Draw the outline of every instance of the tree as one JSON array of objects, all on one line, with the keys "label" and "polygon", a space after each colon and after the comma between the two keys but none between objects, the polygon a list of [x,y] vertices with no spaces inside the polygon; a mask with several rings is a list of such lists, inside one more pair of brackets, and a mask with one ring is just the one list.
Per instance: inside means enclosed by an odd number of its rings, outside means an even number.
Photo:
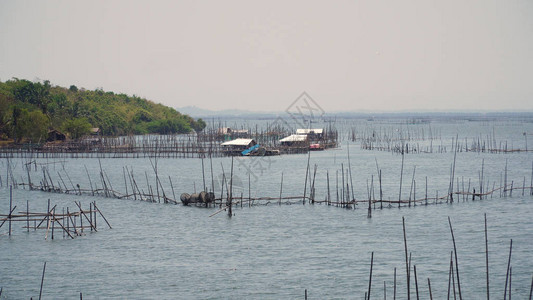
[{"label": "tree", "polygon": [[71,119],[64,122],[62,126],[62,130],[67,133],[68,133],[71,138],[76,139],[77,139],[85,135],[89,134],[92,127],[92,126],[86,118],[77,118],[75,119]]},{"label": "tree", "polygon": [[10,112],[9,107],[11,102],[9,98],[6,95],[0,94],[0,139],[3,138],[7,137],[9,133],[8,126],[9,126],[9,122],[12,113]]},{"label": "tree", "polygon": [[52,114],[54,114],[60,111],[68,106],[68,102],[67,97],[64,93],[57,93],[59,94],[55,94],[50,97],[51,100],[48,105],[47,111]]},{"label": "tree", "polygon": [[33,83],[27,80],[23,80],[15,79],[14,82],[13,94],[17,100],[29,103],[38,106],[46,114],[47,107],[50,100],[50,92],[51,86],[49,81],[45,80],[42,85],[40,82]]},{"label": "tree", "polygon": [[23,139],[27,139],[33,143],[38,143],[46,140],[47,135],[50,121],[48,117],[39,110],[32,111],[30,112],[26,109],[15,108],[13,112],[13,123],[15,142],[19,142]]},{"label": "tree", "polygon": [[28,119],[23,121],[28,123],[29,127],[26,133],[26,137],[32,142],[37,142],[37,143],[46,141],[47,136],[50,122],[49,117],[44,114],[40,111],[36,110],[28,113]]},{"label": "tree", "polygon": [[178,133],[189,132],[191,128],[185,120],[181,119],[167,119],[161,120],[154,121],[147,123],[148,132],[163,134],[171,134]]},{"label": "tree", "polygon": [[[33,82],[22,79],[14,78],[6,82],[0,82],[0,93],[11,100],[6,109],[0,104],[0,133],[19,140],[25,136],[22,124],[18,125],[24,109],[27,113],[39,110],[49,117],[51,128],[63,128],[64,121],[79,118],[86,118],[86,122],[100,128],[103,135],[117,135],[138,133],[190,133],[193,129],[200,133],[207,126],[203,120],[195,120],[189,116],[180,113],[174,109],[137,96],[129,96],[125,94],[116,94],[112,92],[104,92],[102,88],[94,90],[86,90],[72,85],[68,88],[52,86],[49,81]],[[75,130],[70,133],[77,137],[78,135]],[[67,122],[65,126],[74,124]],[[81,123],[73,125],[80,126]]]},{"label": "tree", "polygon": [[206,127],[206,123],[200,118],[195,122],[192,124],[193,128],[196,132],[200,132],[201,131]]},{"label": "tree", "polygon": [[28,111],[24,110],[17,106],[15,106],[12,111],[11,124],[11,136],[14,140],[15,144],[16,143],[22,139],[24,133],[21,126],[19,126],[19,122],[23,113]]}]

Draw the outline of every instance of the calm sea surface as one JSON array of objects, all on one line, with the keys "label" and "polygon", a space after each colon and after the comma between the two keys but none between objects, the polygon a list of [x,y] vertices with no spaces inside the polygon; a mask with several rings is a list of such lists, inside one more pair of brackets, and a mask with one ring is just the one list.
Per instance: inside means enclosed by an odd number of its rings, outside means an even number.
[{"label": "calm sea surface", "polygon": [[[278,204],[277,200],[250,207],[235,207],[232,219],[225,212],[209,217],[219,208],[204,208],[129,200],[28,191],[20,186],[13,190],[13,205],[17,205],[16,211],[25,211],[27,200],[31,211],[45,212],[48,198],[60,210],[67,207],[74,211],[74,201],[80,201],[85,208],[94,200],[114,228],[108,230],[102,219],[98,219],[99,231],[72,239],[64,239],[57,232],[54,240],[44,240],[45,230],[25,232],[25,222],[14,223],[12,237],[7,236],[7,222],[0,230],[0,285],[3,289],[1,299],[38,298],[43,264],[47,262],[43,290],[44,299],[78,298],[81,291],[85,299],[125,298],[136,299],[303,299],[306,288],[310,299],[363,299],[369,285],[370,264],[373,251],[372,298],[383,298],[385,292],[392,300],[395,267],[398,299],[406,299],[406,274],[402,222],[405,217],[408,250],[416,267],[420,299],[429,299],[428,282],[430,277],[434,300],[447,297],[450,254],[453,248],[448,220],[450,216],[456,240],[462,294],[464,299],[481,299],[486,297],[484,214],[487,214],[491,298],[503,299],[510,242],[512,238],[512,296],[519,300],[528,298],[533,272],[533,199],[528,188],[500,197],[499,191],[483,200],[468,201],[461,197],[451,204],[444,201],[409,207],[376,207],[368,219],[366,204],[359,204],[355,210],[320,204]],[[328,172],[332,199],[336,198],[336,185],[342,186],[342,172],[351,169],[355,198],[366,199],[373,180],[375,193],[378,199],[377,168],[382,170],[383,199],[398,200],[402,157],[391,152],[362,150],[359,141],[347,141],[350,129],[354,128],[360,136],[373,130],[377,132],[409,131],[415,144],[447,147],[447,152],[405,154],[401,198],[407,200],[416,190],[416,199],[424,198],[427,183],[428,198],[447,194],[454,155],[451,145],[453,137],[470,146],[474,139],[496,138],[498,146],[506,141],[509,149],[526,149],[526,140],[533,131],[532,122],[513,120],[496,122],[433,122],[429,124],[407,125],[362,121],[354,125],[346,125],[340,133],[343,141],[338,149],[310,153],[311,170],[317,165],[315,185],[317,200],[324,200],[327,194],[327,176]],[[99,162],[115,190],[125,192],[123,167],[132,171],[141,190],[156,186],[154,172],[149,158],[61,159],[38,158],[30,174],[34,185],[43,179],[42,167],[46,166],[54,182],[68,179],[82,188],[89,188],[88,172],[93,183],[101,187]],[[235,197],[248,196],[248,183],[252,197],[278,197],[283,172],[283,196],[303,196],[307,154],[262,158],[234,158]],[[482,153],[457,152],[455,185],[479,189],[482,165],[485,189],[501,186],[507,167],[507,182],[515,187],[531,186],[533,152]],[[158,173],[167,196],[173,197],[169,177],[172,181],[176,195],[202,190],[202,159],[157,159]],[[0,159],[0,214],[7,214],[9,209],[9,185],[13,184],[7,165],[18,183],[27,182],[26,158]],[[229,174],[231,158],[204,159],[206,186],[220,196],[220,180],[223,168]],[[412,273],[411,292],[415,298],[415,281]],[[430,127],[435,140],[427,140]]]}]

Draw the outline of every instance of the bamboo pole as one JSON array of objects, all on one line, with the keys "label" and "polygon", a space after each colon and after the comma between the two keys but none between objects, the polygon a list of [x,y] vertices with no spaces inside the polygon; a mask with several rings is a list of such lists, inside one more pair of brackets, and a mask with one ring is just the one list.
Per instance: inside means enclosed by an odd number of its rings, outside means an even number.
[{"label": "bamboo pole", "polygon": [[203,156],[201,157],[202,171],[203,187],[203,191],[207,191],[205,177],[204,162],[204,158]]},{"label": "bamboo pole", "polygon": [[409,196],[409,208],[411,205],[411,196],[412,196],[414,180],[416,171],[416,166],[415,164],[413,171],[412,179],[411,184]]},{"label": "bamboo pole", "polygon": [[417,300],[419,300],[419,291],[418,287],[417,276],[416,265],[413,266],[414,270],[415,286],[416,290],[416,294]]},{"label": "bamboo pole", "polygon": [[430,278],[427,278],[428,284],[428,288],[429,292],[430,300],[433,300],[431,286]]},{"label": "bamboo pole", "polygon": [[128,187],[126,179],[125,170],[124,166],[122,169],[123,171],[123,176],[125,185],[126,195],[128,195]]},{"label": "bamboo pole", "polygon": [[[80,214],[84,216],[87,221],[88,221],[91,228],[91,230],[98,231],[94,226],[90,219],[87,217],[81,206],[81,204],[75,201],[76,206],[77,205],[80,210]],[[80,216],[80,220],[82,220],[81,218]]]},{"label": "bamboo pole", "polygon": [[307,181],[309,172],[309,168],[310,156],[311,151],[309,151],[308,154],[307,164],[306,171],[304,187],[304,189],[303,204],[305,204],[306,195],[307,187]]},{"label": "bamboo pole", "polygon": [[9,215],[11,215],[16,208],[17,206],[15,205],[11,210],[9,214],[8,213],[8,218],[3,219],[1,224],[0,225],[0,229],[6,221],[11,220],[9,217]]},{"label": "bamboo pole", "polygon": [[41,300],[43,287],[45,271],[46,267],[46,262],[44,262],[43,270],[42,275],[40,288],[39,295],[39,300]]},{"label": "bamboo pole", "polygon": [[404,156],[403,145],[402,147],[402,154],[401,152],[402,158],[401,168],[400,181],[399,193],[398,202],[398,208],[400,208],[401,198],[402,181],[403,177],[404,158]]},{"label": "bamboo pole", "polygon": [[209,156],[210,161],[210,165],[211,181],[212,187],[212,191],[215,195],[215,186],[214,181],[213,168],[212,159],[212,155]]},{"label": "bamboo pole", "polygon": [[233,183],[233,157],[232,155],[231,164],[230,182],[229,197],[228,202],[229,200],[228,209],[228,215],[231,219],[232,215],[232,201]]},{"label": "bamboo pole", "polygon": [[96,211],[97,211],[104,220],[109,227],[111,230],[112,228],[110,224],[106,218],[101,212],[98,207],[97,207],[95,202],[93,202],[93,206],[95,210]]},{"label": "bamboo pole", "polygon": [[371,290],[372,277],[373,265],[373,260],[374,252],[372,252],[371,255],[371,260],[370,273],[369,277],[368,292],[367,300],[370,300]]},{"label": "bamboo pole", "polygon": [[281,205],[281,201],[283,188],[283,171],[281,175],[280,191],[278,205]]},{"label": "bamboo pole", "polygon": [[[351,168],[350,155],[349,148],[349,144],[347,143],[348,166],[350,178],[350,186],[352,194],[352,199],[350,200],[355,200],[354,190],[353,186],[352,173]],[[376,158],[376,162],[377,164],[377,160]]]},{"label": "bamboo pole", "polygon": [[405,260],[406,265],[407,291],[407,299],[409,300],[410,298],[410,270],[408,262],[408,258],[407,243],[406,237],[405,220],[403,216],[402,218],[403,232],[404,240]]},{"label": "bamboo pole", "polygon": [[531,285],[529,287],[529,300],[531,300],[533,296],[533,276],[531,276]]},{"label": "bamboo pole", "polygon": [[455,294],[455,284],[453,262],[453,251],[451,251],[450,260],[449,271],[448,290],[448,294],[447,299],[450,300],[451,288],[452,286],[453,288],[454,299],[456,299]]},{"label": "bamboo pole", "polygon": [[13,199],[12,194],[12,186],[10,186],[10,209],[9,207],[10,212],[8,217],[9,221],[8,223],[9,227],[9,236],[11,236],[12,230],[12,224],[11,217],[13,209],[12,206]]},{"label": "bamboo pole", "polygon": [[331,205],[331,198],[330,187],[329,174],[329,170],[327,170],[327,204],[330,205]]},{"label": "bamboo pole", "polygon": [[315,163],[314,167],[314,171],[311,186],[310,196],[311,198],[311,203],[313,203],[314,205],[315,199],[315,181],[317,169],[317,165]]},{"label": "bamboo pole", "polygon": [[484,221],[485,227],[484,225],[485,237],[485,248],[486,268],[486,280],[487,296],[487,300],[491,299],[490,298],[489,278],[489,266],[488,247],[488,242],[487,223],[487,216],[485,212],[484,217]]},{"label": "bamboo pole", "polygon": [[393,300],[396,300],[396,267],[394,267],[394,288],[392,296],[393,294]]},{"label": "bamboo pole", "polygon": [[27,226],[26,225],[27,229],[27,232],[29,232],[29,202],[27,199],[27,203],[26,216],[27,216],[26,220]]},{"label": "bamboo pole", "polygon": [[462,300],[461,288],[460,281],[458,265],[458,261],[456,245],[454,235],[450,217],[448,217],[449,224],[454,248],[455,263],[455,267],[457,278],[457,282],[459,297],[460,300]]},{"label": "bamboo pole", "polygon": [[506,300],[507,298],[507,289],[509,280],[509,276],[511,265],[512,246],[512,240],[511,238],[510,243],[509,253],[507,269],[505,286],[504,293],[504,298],[502,299]]},{"label": "bamboo pole", "polygon": [[[450,182],[450,191],[449,189],[450,199],[453,204],[454,199],[453,198],[453,187],[455,174],[455,170],[457,153],[458,135],[456,137],[456,145],[454,148],[454,158],[452,170],[452,174]],[[458,286],[459,284],[459,277],[458,279]],[[459,295],[461,295],[460,293],[459,291]],[[459,290],[460,292],[460,287]]]},{"label": "bamboo pole", "polygon": [[512,267],[511,265],[509,272],[509,300],[511,300],[512,288]]}]

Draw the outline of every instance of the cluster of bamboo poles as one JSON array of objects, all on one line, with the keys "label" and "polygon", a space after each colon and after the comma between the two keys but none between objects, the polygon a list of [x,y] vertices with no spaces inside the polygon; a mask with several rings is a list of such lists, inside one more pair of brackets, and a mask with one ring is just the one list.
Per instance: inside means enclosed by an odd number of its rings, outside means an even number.
[{"label": "cluster of bamboo poles", "polygon": [[[372,175],[369,183],[367,179],[367,199],[356,199],[353,184],[349,147],[347,147],[348,167],[341,163],[341,169],[336,171],[335,188],[332,197],[329,170],[326,174],[327,192],[323,200],[317,199],[315,185],[318,166],[314,164],[314,172],[310,167],[310,160],[311,152],[308,152],[307,164],[304,185],[303,196],[297,195],[283,196],[283,172],[281,176],[279,197],[251,197],[250,173],[248,173],[248,197],[244,197],[244,190],[238,197],[233,194],[233,157],[231,174],[228,178],[221,163],[223,175],[220,196],[211,203],[220,208],[225,204],[224,209],[235,205],[248,206],[263,204],[278,203],[292,204],[301,201],[304,205],[307,201],[312,204],[321,203],[349,208],[355,208],[360,204],[368,203],[368,216],[371,217],[371,210],[378,208],[382,209],[384,204],[388,207],[397,204],[398,207],[422,204],[438,204],[444,201],[451,203],[461,199],[465,201],[469,199],[493,197],[496,192],[500,192],[500,197],[512,196],[513,190],[521,190],[523,196],[528,188],[529,194],[533,196],[533,164],[530,185],[526,186],[525,176],[521,187],[513,181],[509,182],[507,172],[507,162],[504,173],[500,176],[499,186],[494,180],[491,189],[489,181],[484,178],[484,159],[479,174],[479,186],[474,186],[469,178],[466,187],[464,178],[460,180],[455,174],[456,157],[461,148],[459,142],[453,143],[454,153],[453,163],[450,167],[450,179],[447,191],[440,196],[437,189],[434,197],[428,195],[428,179],[426,175],[424,197],[417,197],[417,183],[415,179],[416,165],[413,170],[408,199],[404,198],[402,191],[403,183],[405,151],[401,153],[402,157],[398,200],[383,199],[382,172],[376,160],[377,179]],[[112,198],[131,199],[152,202],[178,204],[171,177],[168,178],[172,193],[172,197],[168,196],[158,174],[157,159],[149,159],[155,175],[155,188],[149,183],[147,171],[145,172],[146,184],[146,190],[139,185],[132,169],[123,168],[125,192],[115,190],[99,160],[100,171],[94,184],[85,166],[90,188],[82,189],[79,184],[74,185],[65,169],[63,174],[70,184],[67,185],[61,173],[57,171],[59,179],[55,185],[47,167],[43,165],[42,170],[43,177],[38,184],[34,184],[30,175],[31,161],[26,163],[27,175],[27,182],[17,184],[32,190],[40,190],[50,192],[97,196]],[[212,157],[210,157],[211,185],[211,191],[207,188],[204,162],[204,158],[201,159],[202,167],[203,191],[215,193],[215,187],[213,173]],[[16,187],[17,182],[7,159],[6,185],[9,178]],[[375,195],[379,187],[378,197]],[[2,181],[0,176],[0,186]]]},{"label": "cluster of bamboo poles", "polygon": [[371,127],[365,127],[360,133],[356,127],[351,127],[349,133],[349,139],[353,142],[360,140],[372,142],[383,142],[406,141],[415,141],[438,140],[442,139],[442,134],[440,130],[428,126],[427,129],[423,127],[400,126],[399,128],[390,126],[391,127],[381,127],[377,128]]},{"label": "cluster of bamboo poles", "polygon": [[8,227],[8,235],[11,236],[12,232],[12,222],[23,222],[27,224],[23,226],[28,232],[31,230],[46,229],[45,240],[48,239],[49,233],[52,240],[54,239],[55,231],[61,230],[64,238],[68,237],[73,239],[77,236],[83,235],[85,230],[97,232],[97,215],[101,216],[110,229],[112,228],[108,221],[97,206],[95,201],[90,203],[88,210],[84,210],[80,202],[75,202],[78,210],[71,210],[67,207],[62,209],[63,210],[58,212],[57,205],[51,206],[49,198],[46,212],[30,212],[29,201],[26,201],[26,210],[15,213],[17,206],[13,206],[13,198],[12,187],[10,187],[10,206],[8,214],[0,214],[0,229],[7,221]]},{"label": "cluster of bamboo poles", "polygon": [[[31,162],[25,165],[27,172],[27,182],[18,183],[13,176],[11,180],[16,185],[33,190],[37,190],[55,193],[62,193],[78,195],[85,195],[109,198],[127,199],[131,199],[149,202],[179,204],[176,200],[173,183],[169,175],[169,180],[172,192],[173,198],[167,196],[159,175],[157,167],[157,159],[149,159],[153,168],[156,180],[155,187],[149,183],[147,171],[145,172],[146,184],[146,191],[138,184],[134,173],[133,168],[123,167],[123,174],[125,191],[117,191],[113,186],[107,174],[103,168],[99,159],[99,166],[100,170],[96,180],[94,182],[85,165],[84,166],[85,172],[87,176],[89,184],[89,188],[83,188],[78,184],[74,184],[66,170],[63,168],[63,175],[58,171],[57,173],[59,180],[53,178],[50,174],[49,169],[45,166],[42,167],[42,177],[38,184],[33,183],[30,174]],[[65,181],[63,176],[67,179],[68,185]]]},{"label": "cluster of bamboo poles", "polygon": [[[219,157],[229,155],[220,144],[226,139],[232,139],[238,136],[220,134],[217,128],[210,128],[196,134],[153,135],[109,137],[91,137],[84,139],[74,140],[57,143],[49,143],[42,145],[13,145],[0,148],[0,157],[11,158],[108,158],[137,158],[144,157],[180,158]],[[282,148],[279,142],[280,139],[294,133],[287,129],[276,126],[269,127],[259,130],[256,126],[255,131],[250,128],[245,136],[253,139],[261,145],[270,149],[281,149],[283,154],[302,153],[301,149],[290,149]],[[330,124],[323,136],[323,144],[332,147],[336,147],[338,134],[336,129]],[[309,151],[307,146],[305,152]]]},{"label": "cluster of bamboo poles", "polygon": [[[496,141],[495,137],[488,135],[484,138],[480,136],[471,140],[470,142],[465,137],[464,147],[464,151],[467,152],[492,153],[504,153],[523,152],[527,152],[532,150],[528,150],[527,141],[527,134],[524,134],[525,140],[525,148],[515,148],[512,143],[508,146],[508,141]],[[470,143],[470,147],[467,145]]]},{"label": "cluster of bamboo poles", "polygon": [[[402,217],[403,238],[405,261],[406,297],[397,294],[397,268],[395,267],[393,271],[393,277],[392,296],[394,300],[398,297],[410,300],[415,295],[417,300],[421,298],[433,300],[433,293],[431,285],[431,279],[427,276],[427,291],[421,290],[422,282],[419,285],[419,274],[417,274],[417,265],[413,263],[412,253],[408,251],[407,235],[406,231],[405,218]],[[455,241],[455,237],[450,217],[448,217],[448,221],[453,247],[450,253],[448,273],[447,299],[463,299],[463,295],[461,289],[461,281],[457,251],[457,246]],[[512,293],[512,266],[511,261],[513,240],[510,241],[503,295],[504,300],[511,299]],[[490,300],[491,294],[489,259],[487,216],[485,213],[484,218],[485,248],[486,286],[486,299]],[[364,293],[364,300],[370,300],[372,293],[372,287],[374,256],[374,252],[371,252],[369,276],[367,289]],[[383,299],[387,300],[387,281],[383,281]],[[529,291],[529,300],[531,300],[533,295],[533,275]],[[308,297],[307,288],[304,292],[304,300]]]},{"label": "cluster of bamboo poles", "polygon": [[[292,134],[295,134],[294,124],[290,125],[290,117],[288,121],[280,117],[271,123],[269,122],[260,128],[256,123],[253,126],[241,124],[237,125],[237,124],[230,125],[226,122],[212,120],[209,126],[199,133],[199,138],[201,141],[208,142],[220,141],[242,137],[244,132],[246,137],[256,140],[259,144],[274,147],[279,146],[279,140]],[[327,144],[336,144],[338,139],[339,134],[335,125],[335,121],[331,121],[325,126],[323,134],[323,142]],[[239,131],[236,133],[223,133],[220,129],[229,128]]]},{"label": "cluster of bamboo poles", "polygon": [[[459,182],[459,178],[455,176],[456,158],[460,148],[459,143],[454,143],[454,155],[453,162],[450,167],[450,179],[447,192],[439,197],[438,190],[436,192],[434,197],[428,195],[428,179],[426,175],[425,180],[425,184],[424,197],[417,197],[417,187],[415,178],[416,170],[416,166],[414,167],[410,186],[408,199],[403,198],[402,190],[404,170],[404,163],[405,153],[402,151],[402,157],[398,200],[383,200],[382,173],[376,158],[377,181],[379,182],[379,192],[376,198],[376,193],[377,187],[374,180],[374,175],[371,175],[370,184],[367,179],[367,198],[364,200],[356,200],[354,193],[349,147],[347,147],[348,166],[345,170],[344,164],[341,164],[341,169],[336,171],[335,201],[332,201],[330,185],[329,171],[326,172],[327,193],[323,201],[319,201],[315,199],[315,182],[317,167],[315,164],[313,173],[311,175],[309,162],[310,158],[310,152],[309,154],[305,179],[303,200],[305,204],[306,199],[307,187],[309,187],[309,203],[325,203],[329,205],[335,205],[349,208],[354,207],[360,203],[368,203],[368,216],[371,217],[372,206],[375,210],[378,203],[381,210],[384,203],[389,207],[396,203],[398,207],[422,204],[438,204],[443,202],[450,203],[460,200],[466,201],[469,199],[475,200],[477,198],[481,200],[498,192],[500,197],[512,196],[514,190],[520,190],[523,196],[529,188],[529,195],[533,195],[533,164],[532,162],[531,177],[529,186],[526,185],[526,177],[523,178],[522,187],[508,180],[508,174],[507,161],[504,172],[500,177],[500,182],[498,187],[495,181],[492,184],[492,188],[490,188],[490,181],[484,177],[484,160],[482,160],[481,169],[479,172],[479,186],[473,185],[469,178],[466,188],[464,176]],[[341,175],[341,188],[339,189],[339,170]]]},{"label": "cluster of bamboo poles", "polygon": [[0,148],[0,157],[15,158],[15,157],[48,158],[129,158],[152,157],[179,158],[193,158],[207,156],[221,156],[225,155],[222,148],[219,143],[212,142],[210,143],[200,141],[197,135],[188,134],[190,135],[156,135],[113,137],[98,137],[58,143],[49,143],[42,146],[36,145],[29,147],[16,145],[8,147],[4,147]]},{"label": "cluster of bamboo poles", "polygon": [[[0,157],[29,157],[27,156],[54,158],[65,157],[102,157],[158,157],[187,158],[212,156],[216,157],[226,155],[219,143],[225,140],[241,137],[252,138],[260,144],[271,148],[278,147],[280,139],[294,133],[294,129],[287,127],[285,123],[276,121],[269,123],[263,128],[259,128],[257,124],[253,127],[242,125],[235,125],[233,129],[238,129],[246,132],[245,137],[240,134],[222,134],[220,129],[228,127],[226,123],[219,120],[217,124],[214,119],[202,132],[191,134],[154,135],[107,137],[95,136],[73,141],[58,143],[49,143],[42,146],[37,144],[33,145],[18,145],[0,148]],[[338,131],[331,122],[325,128],[323,140],[326,145],[337,145]]]},{"label": "cluster of bamboo poles", "polygon": [[415,142],[411,143],[405,141],[385,142],[387,143],[368,141],[361,141],[361,149],[399,153],[444,153],[448,152],[447,147],[442,144],[442,139],[440,145],[433,145],[433,141],[431,140],[429,145],[424,146],[419,143]]},{"label": "cluster of bamboo poles", "polygon": [[[404,172],[404,162],[405,154],[402,154],[398,199],[383,199],[384,192],[382,184],[383,173],[376,160],[377,177],[372,174],[366,185],[367,197],[356,200],[353,183],[349,147],[347,147],[348,155],[347,168],[342,162],[340,170],[335,171],[335,186],[331,187],[329,169],[326,173],[326,180],[327,188],[326,193],[322,199],[318,198],[315,186],[317,176],[318,164],[311,168],[310,163],[311,152],[308,152],[303,194],[295,194],[287,195],[283,193],[283,172],[281,175],[279,196],[252,197],[250,171],[248,175],[248,196],[244,186],[235,193],[233,170],[228,177],[221,162],[222,176],[220,196],[205,206],[213,205],[223,209],[238,205],[243,206],[278,204],[292,204],[299,203],[324,204],[347,208],[357,208],[368,204],[368,214],[370,218],[372,209],[384,209],[382,207],[427,205],[488,198],[498,193],[500,197],[513,196],[513,191],[517,191],[524,196],[527,190],[529,194],[533,196],[533,163],[531,179],[527,186],[525,176],[520,184],[508,179],[507,168],[507,162],[498,185],[484,177],[485,168],[483,159],[479,173],[478,184],[474,184],[471,179],[460,178],[455,175],[456,156],[459,151],[459,144],[455,142],[453,162],[450,166],[450,180],[446,191],[439,196],[440,191],[436,190],[434,196],[428,193],[428,179],[426,175],[422,193],[418,192],[420,186],[415,179],[416,165],[413,169],[409,190],[408,198],[402,193]],[[155,184],[150,184],[147,171],[139,177],[134,174],[133,168],[123,167],[123,176],[125,191],[118,191],[113,185],[107,174],[103,169],[99,160],[100,170],[96,181],[89,173],[86,166],[84,166],[90,187],[83,188],[78,184],[73,183],[67,171],[63,168],[63,173],[57,172],[58,178],[53,179],[47,166],[42,166],[42,177],[37,185],[30,175],[31,161],[25,164],[27,172],[27,180],[21,177],[23,183],[18,183],[14,176],[8,159],[6,177],[16,186],[49,192],[137,200],[150,202],[175,204],[179,203],[171,176],[168,177],[170,188],[164,186],[158,172],[157,159],[149,158],[155,177]],[[209,158],[211,177],[211,189],[206,182],[206,168],[202,157],[202,178],[203,184],[200,190],[218,195],[215,189],[213,159]],[[139,181],[142,176],[146,181],[146,185],[142,186]],[[0,185],[4,184],[0,176]],[[33,165],[37,168],[34,160]]]},{"label": "cluster of bamboo poles", "polygon": [[[447,192],[439,197],[438,190],[434,197],[428,195],[428,179],[425,177],[425,190],[424,197],[417,197],[417,189],[415,177],[416,167],[414,167],[408,199],[403,198],[402,191],[404,157],[402,154],[402,164],[400,178],[400,188],[398,200],[383,200],[382,177],[382,172],[376,160],[376,167],[378,172],[379,190],[379,199],[376,198],[376,189],[373,174],[369,185],[367,181],[367,199],[361,200],[355,200],[349,151],[348,146],[348,166],[345,170],[343,163],[340,170],[336,172],[335,200],[333,200],[330,185],[329,170],[326,174],[327,192],[324,200],[316,200],[316,194],[315,183],[318,165],[314,164],[314,170],[310,171],[310,153],[308,153],[308,159],[304,184],[303,196],[283,196],[283,172],[281,176],[279,197],[251,197],[250,173],[248,180],[248,197],[244,197],[244,188],[239,197],[233,194],[233,170],[227,178],[222,166],[223,173],[222,188],[219,198],[215,199],[215,204],[221,209],[212,215],[216,215],[223,210],[228,210],[228,215],[232,215],[231,207],[236,205],[247,206],[276,203],[280,204],[311,203],[323,203],[348,208],[354,208],[358,205],[368,203],[368,216],[371,217],[371,209],[383,208],[384,203],[388,208],[395,204],[399,207],[404,206],[412,207],[418,204],[429,205],[427,204],[453,203],[461,200],[466,201],[470,199],[484,199],[498,192],[500,197],[512,196],[514,190],[521,191],[523,196],[529,188],[529,194],[533,196],[533,165],[530,185],[526,187],[526,180],[525,176],[521,187],[514,184],[514,181],[509,182],[507,176],[507,164],[500,180],[500,184],[497,188],[495,181],[490,189],[490,182],[484,178],[484,159],[479,174],[479,186],[475,186],[469,178],[466,188],[464,176],[460,182],[455,176],[455,165],[458,148],[455,148],[454,159],[453,163],[450,167],[450,180]],[[202,172],[205,186],[205,174],[202,160]],[[341,175],[341,180],[339,180],[339,171]],[[224,196],[226,197],[226,201],[224,206]],[[227,193],[224,195],[224,186]]]},{"label": "cluster of bamboo poles", "polygon": [[[402,153],[446,153],[448,149],[444,146],[441,133],[437,130],[437,132],[430,126],[428,126],[427,133],[423,127],[410,128],[408,125],[405,129],[399,128],[380,128],[377,130],[372,128],[368,128],[360,134],[356,136],[355,129],[352,129],[351,141],[355,142],[358,138],[361,149]],[[439,143],[434,143],[434,141]]]},{"label": "cluster of bamboo poles", "polygon": [[[447,146],[443,144],[442,138],[435,138],[431,133],[429,137],[423,136],[413,135],[409,131],[405,134],[401,131],[390,130],[384,131],[380,129],[379,131],[374,130],[370,132],[363,133],[359,139],[361,149],[401,153],[445,153],[449,151]],[[479,136],[470,140],[465,137],[463,141],[456,139],[452,139],[452,144],[449,149],[456,149],[460,152],[497,153],[505,153],[528,152],[527,141],[527,136],[525,133],[525,148],[516,148],[511,144],[504,140],[497,141],[494,133],[485,137]],[[356,134],[352,131],[351,141],[356,141]],[[433,140],[441,142],[434,144]],[[429,139],[429,144],[425,141]]]}]

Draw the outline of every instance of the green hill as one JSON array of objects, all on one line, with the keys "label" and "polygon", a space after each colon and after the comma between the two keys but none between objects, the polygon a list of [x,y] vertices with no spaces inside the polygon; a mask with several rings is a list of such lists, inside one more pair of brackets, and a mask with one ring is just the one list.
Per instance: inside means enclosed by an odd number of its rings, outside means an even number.
[{"label": "green hill", "polygon": [[91,128],[100,128],[102,135],[113,136],[135,134],[160,133],[160,134],[187,133],[193,130],[200,131],[205,127],[205,123],[202,119],[195,120],[188,115],[184,115],[172,108],[135,96],[106,92],[100,89],[92,90],[79,89],[73,85],[68,88],[51,85],[49,81],[35,82],[15,78],[4,82],[0,82],[0,140],[12,139],[16,142],[26,141],[35,143],[45,141],[48,131],[52,129],[58,130],[73,138],[78,138],[89,133]]}]

